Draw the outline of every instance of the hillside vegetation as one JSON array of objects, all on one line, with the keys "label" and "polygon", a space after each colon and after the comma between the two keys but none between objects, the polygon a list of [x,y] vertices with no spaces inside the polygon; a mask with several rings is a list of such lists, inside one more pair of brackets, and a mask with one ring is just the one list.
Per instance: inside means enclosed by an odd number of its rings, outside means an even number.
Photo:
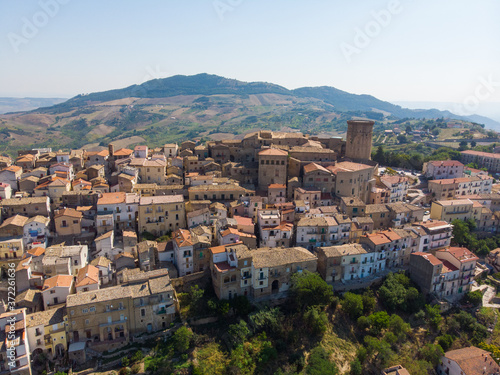
[{"label": "hillside vegetation", "polygon": [[177,76],[149,81],[141,85],[134,85],[127,88],[77,96],[63,103],[29,112],[0,115],[0,153],[15,154],[18,149],[35,147],[70,148],[104,146],[113,141],[118,141],[121,147],[134,145],[139,142],[146,142],[152,146],[159,146],[167,142],[180,141],[197,137],[205,140],[241,137],[251,131],[261,129],[292,131],[333,136],[342,136],[346,129],[346,120],[356,116],[376,120],[379,127],[389,126],[400,118],[459,117],[451,114],[437,111],[416,111],[402,108],[367,95],[355,95],[330,87],[312,87],[290,90],[274,84],[258,82],[248,83],[207,74],[192,76]]}]

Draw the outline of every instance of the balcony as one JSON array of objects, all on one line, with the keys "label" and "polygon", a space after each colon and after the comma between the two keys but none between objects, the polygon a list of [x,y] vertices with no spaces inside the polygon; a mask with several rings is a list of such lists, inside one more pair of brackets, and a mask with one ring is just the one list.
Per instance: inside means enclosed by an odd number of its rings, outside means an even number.
[{"label": "balcony", "polygon": [[166,314],[167,312],[165,308],[164,307],[160,309],[155,313],[158,315]]},{"label": "balcony", "polygon": [[357,260],[352,260],[351,259],[350,264],[357,264],[360,262]]}]

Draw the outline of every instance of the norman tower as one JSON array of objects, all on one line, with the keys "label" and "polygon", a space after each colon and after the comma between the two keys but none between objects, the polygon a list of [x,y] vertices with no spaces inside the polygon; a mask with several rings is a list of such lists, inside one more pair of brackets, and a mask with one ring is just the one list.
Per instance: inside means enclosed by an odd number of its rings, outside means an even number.
[{"label": "norman tower", "polygon": [[371,160],[372,140],[374,121],[366,120],[349,120],[346,138],[346,150],[345,157],[354,160]]}]

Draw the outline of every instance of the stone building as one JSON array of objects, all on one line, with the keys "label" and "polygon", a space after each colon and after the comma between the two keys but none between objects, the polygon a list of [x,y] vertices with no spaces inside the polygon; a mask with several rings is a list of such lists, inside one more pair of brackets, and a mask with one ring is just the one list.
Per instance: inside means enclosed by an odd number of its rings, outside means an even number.
[{"label": "stone building", "polygon": [[374,122],[367,120],[351,120],[347,121],[348,125],[346,140],[346,148],[345,157],[354,160],[371,160],[372,138]]},{"label": "stone building", "polygon": [[286,184],[287,178],[288,153],[282,150],[273,148],[265,149],[259,152],[258,156],[259,160],[259,188],[262,190],[267,190],[268,186],[272,184]]}]

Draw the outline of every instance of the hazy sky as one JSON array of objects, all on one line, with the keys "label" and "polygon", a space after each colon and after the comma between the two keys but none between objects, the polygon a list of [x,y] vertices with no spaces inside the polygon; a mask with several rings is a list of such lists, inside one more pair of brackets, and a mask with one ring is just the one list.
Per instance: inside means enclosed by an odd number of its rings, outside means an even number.
[{"label": "hazy sky", "polygon": [[342,1],[246,0],[151,1],[111,0],[44,0],[38,1],[0,0],[0,96],[70,97],[74,95],[123,87],[149,79],[181,74],[211,73],[246,81],[268,81],[290,88],[327,85],[358,94],[367,93],[384,100],[460,102],[468,101],[500,102],[500,4],[498,0],[471,1],[459,0]]}]

